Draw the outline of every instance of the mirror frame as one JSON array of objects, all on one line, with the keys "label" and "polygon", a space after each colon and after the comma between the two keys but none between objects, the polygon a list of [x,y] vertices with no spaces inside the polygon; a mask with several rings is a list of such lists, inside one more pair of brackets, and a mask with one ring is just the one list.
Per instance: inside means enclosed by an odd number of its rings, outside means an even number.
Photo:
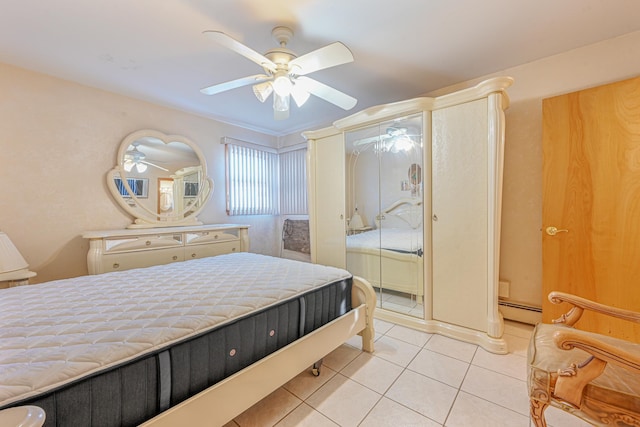
[{"label": "mirror frame", "polygon": [[[106,176],[107,186],[117,204],[134,218],[134,222],[126,228],[146,228],[203,225],[196,217],[205,206],[213,191],[214,187],[213,181],[208,177],[206,161],[203,153],[193,141],[181,135],[168,135],[156,130],[144,129],[132,133],[126,136],[121,143],[117,155],[117,162],[115,167],[108,172]],[[198,194],[181,212],[168,214],[160,214],[151,210],[142,203],[130,188],[127,179],[127,173],[124,168],[125,154],[134,141],[146,137],[156,138],[166,144],[177,142],[185,144],[193,150],[199,160],[202,171],[202,184],[198,190]],[[120,194],[114,182],[115,178],[120,178],[123,185],[129,194],[126,199]],[[192,207],[199,202],[198,207]]]}]

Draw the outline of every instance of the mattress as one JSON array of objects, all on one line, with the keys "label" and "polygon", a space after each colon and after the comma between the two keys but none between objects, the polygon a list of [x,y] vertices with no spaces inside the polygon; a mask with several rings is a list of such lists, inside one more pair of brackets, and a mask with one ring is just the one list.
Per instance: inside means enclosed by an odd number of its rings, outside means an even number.
[{"label": "mattress", "polygon": [[24,404],[37,404],[47,411],[47,425],[136,425],[351,310],[351,276],[346,270],[247,253],[235,253],[159,266],[49,282],[33,286],[11,288],[0,293],[0,408]]},{"label": "mattress", "polygon": [[395,252],[416,254],[422,256],[423,251],[422,236],[421,230],[396,228],[382,228],[347,236],[346,243],[347,251],[368,250],[377,250],[382,249]]}]

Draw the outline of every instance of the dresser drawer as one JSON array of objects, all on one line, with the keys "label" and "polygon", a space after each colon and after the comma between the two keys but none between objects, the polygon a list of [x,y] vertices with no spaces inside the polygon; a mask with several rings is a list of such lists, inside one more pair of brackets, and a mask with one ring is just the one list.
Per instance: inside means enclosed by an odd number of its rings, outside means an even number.
[{"label": "dresser drawer", "polygon": [[105,254],[102,258],[103,272],[117,271],[163,264],[184,260],[184,247],[160,249],[132,252],[128,252]]},{"label": "dresser drawer", "polygon": [[183,241],[182,234],[178,233],[174,234],[141,236],[113,238],[104,239],[104,254],[144,250],[150,250],[164,248],[178,247],[183,245]]},{"label": "dresser drawer", "polygon": [[202,232],[185,233],[185,240],[187,245],[194,244],[200,244],[220,242],[232,240],[238,240],[239,236],[231,231],[204,231]]},{"label": "dresser drawer", "polygon": [[217,243],[213,244],[193,245],[185,247],[185,260],[201,258],[235,252],[240,252],[240,240],[238,240]]}]

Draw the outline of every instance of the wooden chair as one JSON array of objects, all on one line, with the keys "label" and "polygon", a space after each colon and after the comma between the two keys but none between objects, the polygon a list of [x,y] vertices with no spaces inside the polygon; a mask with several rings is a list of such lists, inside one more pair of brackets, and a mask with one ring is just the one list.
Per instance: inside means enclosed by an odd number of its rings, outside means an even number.
[{"label": "wooden chair", "polygon": [[549,294],[549,301],[558,304],[566,301],[574,307],[551,324],[538,324],[533,331],[528,352],[528,389],[530,400],[530,413],[536,426],[543,427],[547,426],[544,414],[545,409],[551,405],[573,414],[594,425],[619,426],[640,426],[640,344],[591,332],[582,331],[573,328],[585,309],[640,323],[640,313],[611,307],[561,292],[553,292]]}]

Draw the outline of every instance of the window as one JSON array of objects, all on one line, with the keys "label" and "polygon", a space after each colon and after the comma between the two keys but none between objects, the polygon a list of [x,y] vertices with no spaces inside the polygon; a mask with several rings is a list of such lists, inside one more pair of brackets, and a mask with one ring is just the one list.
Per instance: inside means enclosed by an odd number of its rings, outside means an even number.
[{"label": "window", "polygon": [[307,210],[306,147],[295,146],[286,148],[280,153],[274,149],[226,137],[222,141],[225,145],[226,183],[226,202],[228,215],[307,215]]},{"label": "window", "polygon": [[305,215],[308,213],[307,208],[307,190],[306,167],[306,148],[280,153],[280,197],[281,203],[280,210],[281,214],[288,215]]},{"label": "window", "polygon": [[252,147],[253,144],[238,142],[239,144],[232,143],[230,138],[224,138],[225,148],[226,178],[226,205],[228,215],[278,215],[278,156],[275,150],[271,151],[266,147],[260,149]]}]

